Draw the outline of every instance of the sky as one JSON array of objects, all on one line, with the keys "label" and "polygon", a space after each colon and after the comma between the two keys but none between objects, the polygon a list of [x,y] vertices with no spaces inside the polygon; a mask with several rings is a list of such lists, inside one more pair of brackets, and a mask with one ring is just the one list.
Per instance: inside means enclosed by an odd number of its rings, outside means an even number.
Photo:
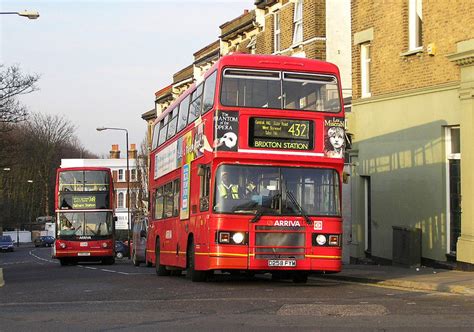
[{"label": "sky", "polygon": [[192,63],[194,53],[203,47],[218,39],[220,32],[219,26],[241,15],[245,9],[253,9],[254,0],[137,0],[1,0],[0,12],[31,10],[40,12],[40,16],[36,21],[15,15],[0,15],[0,63],[6,66],[19,65],[23,73],[39,74],[38,91],[20,97],[20,101],[32,112],[63,116],[76,126],[76,135],[86,149],[102,157],[107,156],[113,144],[120,144],[121,151],[125,151],[125,135],[123,131],[95,131],[100,126],[126,128],[129,133],[129,144],[135,143],[139,147],[146,134],[146,124],[140,115],[154,108],[154,93],[172,82],[172,75]]}]

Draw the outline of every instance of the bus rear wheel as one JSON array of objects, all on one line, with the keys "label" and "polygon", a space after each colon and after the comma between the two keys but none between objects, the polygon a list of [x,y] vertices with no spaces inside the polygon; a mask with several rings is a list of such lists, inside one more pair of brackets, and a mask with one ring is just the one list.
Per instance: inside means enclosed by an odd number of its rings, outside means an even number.
[{"label": "bus rear wheel", "polygon": [[201,271],[195,270],[195,249],[194,242],[192,239],[188,246],[187,263],[188,261],[187,276],[194,282],[202,282],[206,281],[207,277],[207,272],[205,271]]},{"label": "bus rear wheel", "polygon": [[160,242],[158,238],[156,242],[155,255],[155,264],[156,274],[159,276],[168,276],[170,273],[171,272],[166,269],[166,266],[160,264]]}]

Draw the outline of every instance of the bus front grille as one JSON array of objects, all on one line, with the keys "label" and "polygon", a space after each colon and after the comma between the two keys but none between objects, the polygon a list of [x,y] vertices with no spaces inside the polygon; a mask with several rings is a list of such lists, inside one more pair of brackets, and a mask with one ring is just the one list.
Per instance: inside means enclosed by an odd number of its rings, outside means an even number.
[{"label": "bus front grille", "polygon": [[255,259],[284,259],[288,258],[297,259],[303,259],[305,252],[305,232],[277,232],[269,230],[265,232],[256,232],[255,237]]}]

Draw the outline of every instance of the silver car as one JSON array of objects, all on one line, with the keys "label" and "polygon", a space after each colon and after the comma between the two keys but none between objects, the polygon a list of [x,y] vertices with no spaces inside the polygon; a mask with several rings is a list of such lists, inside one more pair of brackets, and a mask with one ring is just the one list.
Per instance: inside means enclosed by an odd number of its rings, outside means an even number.
[{"label": "silver car", "polygon": [[147,231],[148,223],[148,219],[145,217],[140,219],[136,219],[133,226],[132,243],[132,251],[131,253],[132,257],[132,261],[135,266],[139,266],[141,262],[142,263],[147,263],[147,265],[151,265],[147,262],[146,255]]}]

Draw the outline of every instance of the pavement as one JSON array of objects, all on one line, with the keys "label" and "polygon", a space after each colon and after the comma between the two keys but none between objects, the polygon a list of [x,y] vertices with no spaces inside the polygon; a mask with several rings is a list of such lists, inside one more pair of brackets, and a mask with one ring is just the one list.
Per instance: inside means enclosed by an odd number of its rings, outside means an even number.
[{"label": "pavement", "polygon": [[385,265],[353,264],[348,264],[343,266],[342,272],[334,274],[323,275],[325,279],[330,279],[354,282],[368,284],[374,284],[382,286],[397,287],[413,290],[422,291],[432,291],[474,296],[474,272],[469,272],[444,269],[437,269],[423,266],[419,267],[404,267]]}]

